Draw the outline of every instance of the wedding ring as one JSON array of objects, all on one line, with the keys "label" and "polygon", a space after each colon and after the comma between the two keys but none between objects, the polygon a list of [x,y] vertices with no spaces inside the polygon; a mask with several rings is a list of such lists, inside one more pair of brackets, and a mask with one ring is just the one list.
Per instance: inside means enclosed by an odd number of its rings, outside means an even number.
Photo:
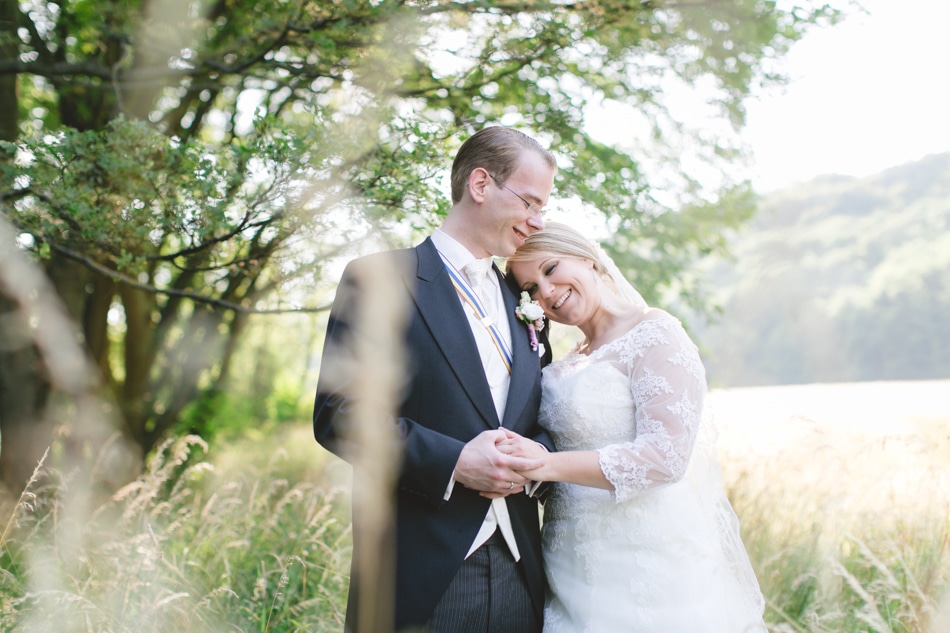
[{"label": "wedding ring", "polygon": [[514,484],[515,483],[511,482],[510,483],[508,490],[512,490],[514,486]]}]

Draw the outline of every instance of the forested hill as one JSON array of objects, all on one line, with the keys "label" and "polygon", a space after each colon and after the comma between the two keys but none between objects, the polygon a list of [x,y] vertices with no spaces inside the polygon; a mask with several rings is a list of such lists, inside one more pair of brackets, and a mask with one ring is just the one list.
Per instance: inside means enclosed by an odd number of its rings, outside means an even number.
[{"label": "forested hill", "polygon": [[937,379],[950,377],[950,153],[932,156],[861,179],[828,175],[764,197],[757,216],[733,241],[734,262],[714,264],[708,272],[715,297],[724,310],[716,324],[685,318],[703,351],[711,385],[723,387],[822,382]]}]

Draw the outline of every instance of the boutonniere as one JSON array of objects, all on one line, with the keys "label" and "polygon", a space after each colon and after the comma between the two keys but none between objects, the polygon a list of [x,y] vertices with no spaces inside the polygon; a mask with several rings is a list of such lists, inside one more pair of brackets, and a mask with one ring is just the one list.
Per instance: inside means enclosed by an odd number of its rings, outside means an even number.
[{"label": "boutonniere", "polygon": [[543,309],[537,301],[531,300],[527,292],[522,292],[519,306],[515,309],[515,313],[518,318],[527,324],[530,342],[532,350],[538,351],[539,355],[543,355],[544,351],[544,346],[539,344],[537,338],[537,332],[543,330],[545,324],[544,313]]}]

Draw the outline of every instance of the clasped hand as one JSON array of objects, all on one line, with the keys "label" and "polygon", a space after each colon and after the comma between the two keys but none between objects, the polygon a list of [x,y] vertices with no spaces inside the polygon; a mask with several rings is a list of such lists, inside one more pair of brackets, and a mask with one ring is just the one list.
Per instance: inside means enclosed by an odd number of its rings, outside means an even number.
[{"label": "clasped hand", "polygon": [[[522,492],[526,483],[532,480],[524,474],[542,467],[544,451],[537,443],[505,429],[483,431],[464,446],[457,463],[454,475],[455,481],[471,489],[479,491],[482,496],[493,499]],[[538,449],[536,453],[529,454],[528,443]]]}]

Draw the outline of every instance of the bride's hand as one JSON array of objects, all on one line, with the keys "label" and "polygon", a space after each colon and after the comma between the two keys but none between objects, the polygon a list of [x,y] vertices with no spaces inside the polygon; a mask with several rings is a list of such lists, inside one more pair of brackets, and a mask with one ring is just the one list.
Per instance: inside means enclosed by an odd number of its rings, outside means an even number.
[{"label": "bride's hand", "polygon": [[543,460],[547,453],[544,447],[532,440],[526,438],[506,429],[502,429],[505,433],[506,438],[496,443],[497,449],[501,452],[512,456],[533,459],[539,459]]},{"label": "bride's hand", "polygon": [[[506,436],[504,440],[499,441],[496,445],[500,452],[517,457],[544,461],[550,454],[541,444],[503,428]],[[544,464],[536,469],[516,472],[531,481],[544,481]]]}]

